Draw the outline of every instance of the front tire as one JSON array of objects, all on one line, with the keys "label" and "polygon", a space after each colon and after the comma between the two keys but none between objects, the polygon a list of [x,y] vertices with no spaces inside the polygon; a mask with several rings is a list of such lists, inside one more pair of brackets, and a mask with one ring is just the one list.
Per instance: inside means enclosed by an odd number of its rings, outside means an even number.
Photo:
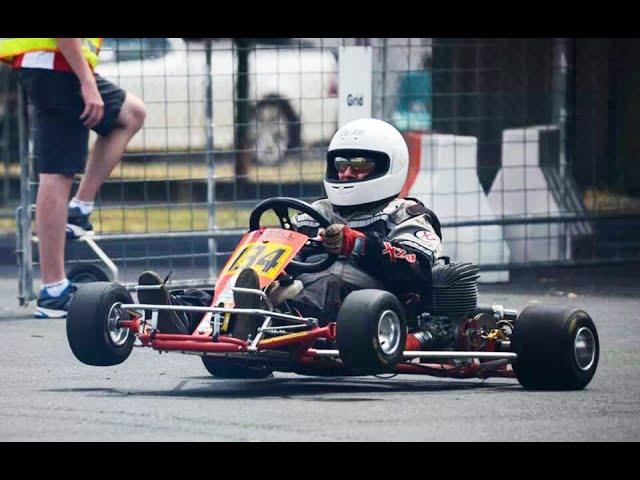
[{"label": "front tire", "polygon": [[70,305],[66,323],[67,338],[71,349],[76,358],[87,365],[98,366],[111,366],[119,364],[125,361],[131,353],[135,338],[133,332],[128,329],[117,327],[117,322],[124,313],[113,307],[118,303],[134,303],[130,294],[123,286],[115,283],[97,282],[80,285]]},{"label": "front tire", "polygon": [[365,374],[373,374],[391,371],[402,359],[406,342],[407,328],[403,309],[396,296],[386,291],[371,289],[365,289],[352,292],[345,299],[339,311],[336,323],[336,342],[342,360],[347,367]]},{"label": "front tire", "polygon": [[558,306],[547,307],[529,306],[522,311],[515,323],[515,327],[511,339],[511,350],[519,355],[513,367],[517,377],[522,386],[527,389],[552,390],[579,390],[585,388],[594,376],[598,364],[600,349],[597,330],[591,317],[583,310]]}]

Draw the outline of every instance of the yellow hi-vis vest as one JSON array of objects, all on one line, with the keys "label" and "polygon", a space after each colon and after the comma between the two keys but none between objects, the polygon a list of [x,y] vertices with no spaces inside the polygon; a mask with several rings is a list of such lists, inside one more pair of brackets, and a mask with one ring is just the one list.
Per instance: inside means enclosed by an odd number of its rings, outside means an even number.
[{"label": "yellow hi-vis vest", "polygon": [[[0,60],[11,63],[15,56],[29,52],[38,51],[45,51],[60,52],[55,38],[0,38]],[[82,38],[82,49],[84,56],[90,64],[92,68],[95,68],[98,62],[98,56],[103,40],[102,38]]]}]

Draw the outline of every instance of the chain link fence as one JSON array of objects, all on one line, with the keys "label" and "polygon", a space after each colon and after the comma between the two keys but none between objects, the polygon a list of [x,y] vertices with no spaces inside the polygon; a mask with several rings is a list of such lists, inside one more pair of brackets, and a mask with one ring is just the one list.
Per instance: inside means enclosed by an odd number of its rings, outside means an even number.
[{"label": "chain link fence", "polygon": [[638,261],[640,250],[640,236],[636,235],[640,209],[640,169],[637,165],[638,143],[632,129],[640,119],[636,92],[639,62],[632,53],[639,43],[637,39],[450,39],[371,39],[381,88],[376,115],[409,132],[409,146],[416,145],[412,158],[421,157],[420,170],[410,193],[422,200],[441,216],[445,230],[444,246],[453,258],[477,261],[484,271],[551,265],[601,264]]},{"label": "chain link fence", "polygon": [[[405,136],[411,152],[410,178],[402,194],[420,199],[440,216],[444,229],[445,253],[455,261],[475,261],[494,281],[507,279],[500,272],[538,265],[620,262],[638,259],[638,239],[631,234],[640,219],[638,168],[633,162],[637,141],[631,133],[637,118],[629,72],[634,71],[633,40],[538,39],[321,38],[223,39],[106,39],[97,72],[144,100],[148,118],[97,198],[92,220],[97,234],[93,240],[67,243],[68,268],[97,264],[112,278],[131,287],[141,271],[150,268],[165,274],[172,270],[177,285],[209,285],[245,229],[251,209],[264,197],[289,196],[311,201],[323,196],[324,157],[329,140],[338,127],[338,47],[370,46],[373,57],[373,115],[394,124]],[[37,249],[32,249],[31,227],[37,183],[29,132],[27,106],[20,103],[18,109],[22,187],[16,219],[21,304],[34,299],[33,276],[38,264]],[[4,172],[20,168],[2,144]]]}]

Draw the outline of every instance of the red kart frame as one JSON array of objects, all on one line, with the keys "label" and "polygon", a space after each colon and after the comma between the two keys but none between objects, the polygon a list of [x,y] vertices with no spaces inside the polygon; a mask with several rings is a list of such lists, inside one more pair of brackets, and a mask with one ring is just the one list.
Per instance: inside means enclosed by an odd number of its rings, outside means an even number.
[{"label": "red kart frame", "polygon": [[[211,320],[214,314],[229,314],[242,311],[234,308],[232,292],[235,279],[243,268],[253,268],[259,275],[261,289],[265,288],[281,274],[287,264],[307,242],[308,237],[294,231],[270,228],[263,228],[245,234],[221,271],[211,306],[216,311],[208,311],[196,330],[190,335],[164,334],[153,330],[145,332],[145,320],[143,315],[138,315],[131,320],[120,320],[120,326],[129,329],[136,334],[142,346],[165,352],[186,352],[206,354],[223,354],[236,353],[257,354],[257,352],[278,351],[285,347],[289,348],[290,362],[303,367],[314,369],[346,370],[337,350],[324,350],[311,348],[319,337],[333,343],[336,339],[336,322],[320,327],[310,319],[303,319],[311,328],[306,331],[287,334],[273,338],[248,341],[214,333]],[[497,337],[487,338],[483,350],[475,353],[467,352],[421,352],[420,344],[414,336],[408,335],[404,354],[406,358],[460,359],[470,359],[470,362],[459,365],[448,363],[397,363],[394,373],[426,375],[455,378],[516,377],[509,363],[516,355],[508,351],[508,342],[502,341]],[[176,311],[192,311],[198,307],[154,306],[153,311],[168,309]],[[121,308],[127,310],[141,309],[141,305],[123,304]],[[254,310],[254,313],[273,314]]]}]

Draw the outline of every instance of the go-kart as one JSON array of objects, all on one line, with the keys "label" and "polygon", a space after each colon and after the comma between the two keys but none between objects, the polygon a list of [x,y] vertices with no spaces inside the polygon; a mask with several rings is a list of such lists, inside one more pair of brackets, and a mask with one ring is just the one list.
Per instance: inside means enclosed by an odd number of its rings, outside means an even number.
[{"label": "go-kart", "polygon": [[[330,222],[307,203],[292,198],[272,198],[259,203],[250,216],[249,230],[242,238],[220,273],[214,289],[211,306],[159,305],[135,303],[127,290],[117,283],[99,282],[81,285],[70,306],[67,319],[67,336],[72,351],[82,363],[97,366],[115,365],[126,361],[134,345],[162,352],[178,352],[199,355],[208,371],[217,377],[252,378],[266,377],[277,371],[319,376],[374,375],[385,373],[428,375],[460,379],[465,378],[514,377],[527,389],[582,389],[590,382],[597,368],[600,350],[597,330],[590,316],[583,309],[552,306],[529,306],[520,312],[497,305],[477,305],[478,268],[473,265],[447,263],[433,270],[433,295],[417,312],[410,298],[400,298],[388,291],[371,289],[354,291],[345,298],[335,320],[326,322],[272,305],[269,293],[277,279],[290,281],[293,276],[327,269],[338,259],[336,255],[315,255],[311,261],[302,261],[297,255],[303,247],[324,253],[321,241],[298,232],[289,215],[289,208],[307,214],[326,229]],[[159,331],[158,313],[164,309],[199,314],[203,317],[191,335]],[[258,273],[259,284],[250,289],[235,284],[246,268]],[[270,210],[276,213],[281,228],[261,227],[262,214]],[[239,296],[252,301],[237,306]],[[140,285],[138,289],[161,287]]]}]

